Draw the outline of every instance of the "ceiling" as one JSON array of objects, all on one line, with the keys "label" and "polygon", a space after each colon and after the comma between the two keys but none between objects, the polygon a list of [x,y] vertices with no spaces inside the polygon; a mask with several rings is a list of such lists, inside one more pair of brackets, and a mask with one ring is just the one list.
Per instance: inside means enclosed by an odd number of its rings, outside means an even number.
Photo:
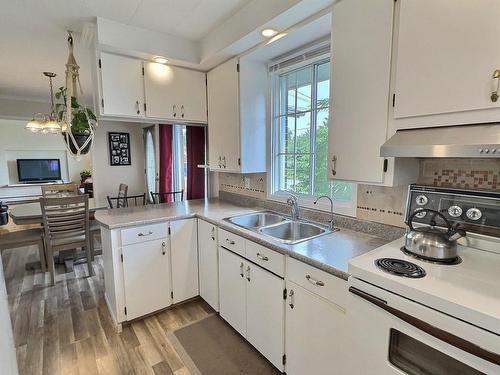
[{"label": "ceiling", "polygon": [[[94,21],[97,16],[129,25],[143,28],[195,41],[199,40],[225,19],[251,0],[1,0],[0,25],[0,49],[2,57],[0,61],[0,97],[19,98],[29,100],[48,101],[48,81],[42,74],[43,71],[52,71],[58,74],[55,83],[57,87],[64,83],[64,65],[67,58],[66,29],[81,30],[85,22]],[[78,44],[76,37],[75,56],[81,68],[81,83],[88,102],[91,97],[90,57],[87,48]]]}]

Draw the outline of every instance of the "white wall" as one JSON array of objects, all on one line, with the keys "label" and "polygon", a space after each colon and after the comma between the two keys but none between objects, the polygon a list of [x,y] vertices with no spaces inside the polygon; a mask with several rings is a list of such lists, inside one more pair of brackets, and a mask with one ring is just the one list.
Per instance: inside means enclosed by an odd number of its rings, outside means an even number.
[{"label": "white wall", "polygon": [[[96,130],[92,154],[94,162],[93,167],[94,196],[97,204],[103,205],[107,205],[106,196],[117,196],[119,184],[124,183],[128,185],[128,195],[141,194],[146,192],[144,148],[143,139],[143,130],[141,124],[111,121],[100,121]],[[111,166],[110,162],[108,140],[108,131],[125,132],[130,134],[131,166]]]},{"label": "white wall", "polygon": [[16,158],[59,158],[61,161],[61,169],[63,181],[80,181],[79,175],[82,170],[87,169],[92,169],[92,159],[90,155],[83,156],[80,161],[76,161],[72,156],[68,155],[64,141],[61,135],[39,134],[32,133],[24,129],[26,121],[18,120],[14,120],[0,119],[0,186],[18,183],[16,163]]}]

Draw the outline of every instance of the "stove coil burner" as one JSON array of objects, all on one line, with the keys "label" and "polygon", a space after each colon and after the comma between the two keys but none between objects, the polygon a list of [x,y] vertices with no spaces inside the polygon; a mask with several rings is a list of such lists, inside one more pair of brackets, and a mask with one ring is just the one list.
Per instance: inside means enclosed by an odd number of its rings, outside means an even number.
[{"label": "stove coil burner", "polygon": [[421,278],[427,275],[426,274],[425,270],[421,267],[413,263],[404,260],[392,258],[380,258],[375,261],[375,265],[379,268],[386,272],[396,275],[411,278]]}]

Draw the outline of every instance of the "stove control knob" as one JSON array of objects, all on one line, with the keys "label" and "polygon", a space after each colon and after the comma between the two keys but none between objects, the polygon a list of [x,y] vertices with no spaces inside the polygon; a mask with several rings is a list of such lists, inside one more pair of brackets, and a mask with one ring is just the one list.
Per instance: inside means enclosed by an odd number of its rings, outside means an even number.
[{"label": "stove control knob", "polygon": [[461,216],[463,212],[462,208],[456,205],[454,205],[450,207],[449,206],[448,213],[451,217],[456,218]]},{"label": "stove control knob", "polygon": [[482,216],[482,212],[477,208],[471,208],[467,210],[466,215],[468,219],[475,221],[479,220]]},{"label": "stove control knob", "polygon": [[414,211],[422,211],[418,213],[414,216],[420,219],[424,218],[426,216],[427,212],[428,211],[423,211],[423,209],[424,208],[418,208]]},{"label": "stove control knob", "polygon": [[427,196],[423,195],[418,195],[415,200],[416,200],[417,205],[422,206],[426,205],[428,203],[428,199]]}]

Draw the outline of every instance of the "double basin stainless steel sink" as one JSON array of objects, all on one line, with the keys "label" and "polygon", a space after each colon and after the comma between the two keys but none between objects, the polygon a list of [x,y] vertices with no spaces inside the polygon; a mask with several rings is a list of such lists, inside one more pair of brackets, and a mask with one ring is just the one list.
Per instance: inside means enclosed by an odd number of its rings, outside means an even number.
[{"label": "double basin stainless steel sink", "polygon": [[275,240],[288,244],[294,244],[314,238],[325,234],[332,233],[332,231],[315,224],[301,220],[293,220],[282,215],[271,212],[260,212],[230,217],[224,219],[236,225],[271,237]]}]

